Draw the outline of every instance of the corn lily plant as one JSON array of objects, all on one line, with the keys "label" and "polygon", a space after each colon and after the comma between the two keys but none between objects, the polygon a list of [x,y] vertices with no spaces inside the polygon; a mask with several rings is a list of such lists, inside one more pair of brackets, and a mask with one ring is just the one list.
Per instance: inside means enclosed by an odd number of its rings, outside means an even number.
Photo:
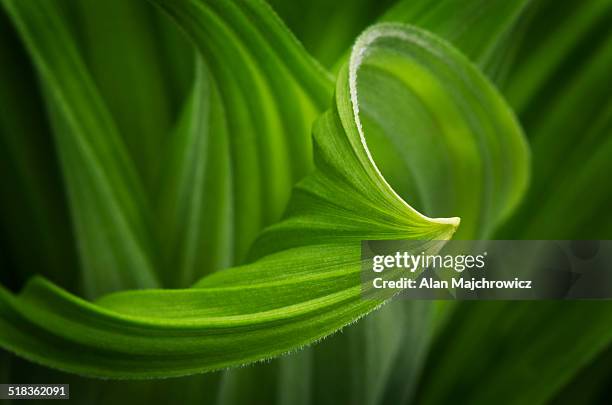
[{"label": "corn lily plant", "polygon": [[363,300],[360,273],[362,240],[535,239],[606,239],[612,235],[610,172],[612,168],[612,113],[609,81],[612,68],[612,1],[588,0],[561,5],[552,0],[420,0],[294,3],[289,1],[229,0],[2,0],[0,84],[1,201],[0,220],[0,376],[15,382],[70,382],[73,397],[87,403],[169,401],[180,393],[188,403],[442,403],[461,398],[472,403],[526,403],[573,398],[598,400],[611,376],[612,304],[605,302],[460,302]]}]

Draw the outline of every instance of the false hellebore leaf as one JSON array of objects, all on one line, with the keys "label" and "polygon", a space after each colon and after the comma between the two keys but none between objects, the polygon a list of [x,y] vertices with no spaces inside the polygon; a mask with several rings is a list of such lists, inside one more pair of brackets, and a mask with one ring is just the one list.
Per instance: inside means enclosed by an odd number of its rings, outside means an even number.
[{"label": "false hellebore leaf", "polygon": [[[433,169],[414,181],[414,189],[430,190],[421,194],[424,207],[444,213],[450,205],[437,205],[444,194],[465,218],[466,235],[496,224],[516,203],[527,182],[527,151],[520,127],[498,93],[483,75],[451,45],[424,31],[402,24],[380,24],[369,29],[357,40],[348,63],[339,73],[333,105],[314,123],[314,170],[295,186],[284,219],[263,231],[250,249],[249,264],[223,270],[202,278],[192,288],[173,290],[153,289],[116,292],[92,302],[77,298],[44,279],[35,277],[18,296],[0,288],[0,346],[47,366],[88,375],[138,378],[185,375],[269,358],[313,342],[332,333],[380,306],[383,300],[366,300],[361,297],[360,240],[369,239],[447,240],[456,232],[459,218],[427,218],[406,203],[386,181],[367,142],[385,123],[376,118],[400,104],[422,125],[411,123],[402,135],[431,126],[440,140],[417,138],[414,157],[423,153],[416,165]],[[232,2],[156,1],[192,36],[202,55],[202,77],[224,78],[210,94],[223,99],[229,140],[239,132],[259,143],[261,150],[243,158],[265,161],[239,170],[261,169],[261,182],[281,168],[292,167],[289,176],[309,170],[308,156],[289,162],[290,151],[309,146],[303,139],[291,140],[291,133],[283,135],[284,152],[267,148],[287,117],[282,114],[295,99],[276,99],[279,90],[271,76],[276,73],[300,85],[299,103],[309,103],[311,111],[326,100],[328,77],[313,63],[277,20],[256,2],[246,2],[240,14]],[[59,56],[38,29],[47,14],[35,9],[34,2],[5,1],[37,62],[41,78],[48,83],[51,103],[59,103],[57,113],[65,130],[59,146],[71,151],[61,156],[66,167],[84,166],[80,175],[92,176],[94,189],[102,206],[109,197],[108,213],[119,207],[122,218],[111,218],[130,244],[125,251],[127,259],[109,252],[122,265],[138,257],[142,271],[134,274],[152,275],[145,258],[155,256],[138,237],[147,234],[128,195],[132,186],[138,190],[136,174],[129,185],[116,178],[124,150],[111,127],[101,108],[75,115],[82,95],[73,93],[76,83],[58,78],[79,67],[74,58],[66,60],[72,67],[50,62]],[[257,204],[258,221],[270,221],[279,212],[288,177],[264,187],[249,200],[247,193],[234,215],[243,215],[249,204]],[[95,141],[110,153],[90,161],[84,154]],[[388,93],[371,96],[379,84]],[[236,182],[236,187],[249,187],[246,177]],[[80,116],[89,118],[87,122],[70,121]],[[173,170],[184,171],[180,164],[172,163]],[[247,238],[238,245],[246,252]],[[85,74],[76,78],[87,84]],[[84,180],[74,177],[75,186]],[[435,162],[444,169],[433,170]],[[235,219],[247,223],[250,218]]]}]

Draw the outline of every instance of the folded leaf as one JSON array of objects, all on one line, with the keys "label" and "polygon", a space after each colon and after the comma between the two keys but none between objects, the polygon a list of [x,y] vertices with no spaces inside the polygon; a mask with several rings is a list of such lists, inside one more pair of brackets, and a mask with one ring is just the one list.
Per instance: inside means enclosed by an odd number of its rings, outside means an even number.
[{"label": "folded leaf", "polygon": [[[360,73],[373,66],[384,67],[391,74],[400,73],[396,68],[424,57],[433,66],[424,77],[431,88],[461,80],[469,84],[463,91],[478,88],[483,99],[478,108],[489,109],[488,118],[504,127],[504,134],[520,144],[521,134],[512,117],[493,88],[471,64],[449,45],[418,29],[399,25],[381,25],[368,30],[357,42],[349,65],[342,70],[337,85],[336,105],[319,119],[315,126],[315,172],[304,179],[296,188],[285,220],[265,231],[252,249],[252,258],[260,258],[251,264],[215,273],[203,279],[190,290],[154,290],[121,292],[106,296],[93,304],[70,295],[42,279],[34,279],[18,297],[2,290],[0,339],[5,347],[31,359],[56,367],[90,375],[136,377],[179,375],[234,365],[274,356],[312,342],[359,318],[380,305],[381,301],[362,298],[360,277],[360,240],[365,239],[397,239],[442,240],[451,238],[459,219],[430,219],[419,213],[403,201],[387,183],[373,161],[360,118],[358,88]],[[520,186],[522,180],[502,182],[513,187]]]},{"label": "folded leaf", "polygon": [[[452,64],[455,59],[446,59],[441,64],[439,59],[417,49],[407,50],[411,57],[404,60],[395,57],[399,50],[410,46],[387,38],[379,41],[374,49],[361,56],[363,63],[355,86],[362,126],[369,148],[383,175],[400,195],[423,211],[437,216],[458,215],[463,219],[456,237],[481,238],[490,234],[514,208],[524,193],[527,181],[529,160],[526,143],[514,118],[503,101],[495,101],[486,95],[491,85],[485,85],[477,91],[470,70],[463,70]],[[355,346],[359,348],[335,361],[333,366],[340,370],[369,370],[365,373],[351,372],[352,380],[347,380],[342,391],[335,382],[334,392],[338,391],[337,403],[350,395],[364,399],[362,403],[376,403],[384,398],[394,402],[410,395],[411,385],[403,385],[405,395],[399,387],[403,380],[389,382],[380,375],[414,375],[416,380],[423,357],[421,352],[427,349],[437,305],[418,305],[413,302],[394,302],[384,307],[371,319],[354,327],[354,331],[333,338],[343,342],[333,344],[339,351]],[[420,308],[422,333],[408,322],[416,318],[414,308]],[[443,83],[430,80],[432,76],[448,78]],[[402,338],[419,342],[414,345],[402,344]],[[326,364],[314,373],[325,373]],[[388,344],[379,345],[383,334]],[[369,41],[364,34],[360,43]],[[318,345],[314,351],[325,350]]]},{"label": "folded leaf", "polygon": [[[462,135],[463,153],[448,136],[453,132],[440,130],[439,122],[455,125],[452,110],[436,119],[429,114],[429,104],[443,104],[432,98],[417,109],[413,88],[402,80],[383,77],[384,68],[362,73],[360,84],[360,109],[370,149],[383,174],[397,192],[419,210],[436,216],[457,215],[463,219],[457,238],[487,238],[514,209],[524,192],[524,184],[515,188],[504,200],[494,188],[503,181],[492,173],[502,173],[504,162],[527,168],[524,141],[495,146],[496,139],[511,141],[512,137],[496,134],[489,140],[481,136],[487,131],[474,125],[488,120],[473,109],[469,112],[473,119],[460,125],[470,129]],[[344,390],[339,390],[337,381],[323,385],[333,392],[341,392],[331,403],[340,402],[350,395],[367,403],[405,402],[418,384],[418,377],[433,334],[432,330],[441,309],[448,313],[455,309],[450,303],[434,303],[394,302],[381,309],[375,316],[352,328],[360,330],[334,337],[334,347],[359,347],[356,351],[333,362],[339,373],[350,371],[351,379]],[[436,2],[408,0],[400,1],[382,16],[382,20],[404,22],[426,29],[451,42],[473,61],[492,79],[500,76],[498,61],[513,57],[507,45],[513,43],[517,23],[525,15],[526,1],[445,0]],[[494,160],[484,165],[480,155],[486,156],[499,148],[507,150],[501,154],[507,157]],[[528,176],[525,171],[510,169],[507,173],[519,184]],[[415,382],[410,384],[401,376],[412,375]],[[314,372],[326,374],[326,364]],[[383,333],[388,344],[378,345]],[[402,76],[409,76],[414,69],[406,69]],[[355,370],[367,370],[367,376],[363,375]],[[403,340],[410,340],[414,345],[403,344]],[[452,197],[453,190],[458,190],[456,199]],[[517,146],[513,156],[508,152]],[[463,102],[457,102],[458,108],[462,108]],[[501,197],[496,201],[491,196]],[[420,62],[429,67],[426,61]]]}]

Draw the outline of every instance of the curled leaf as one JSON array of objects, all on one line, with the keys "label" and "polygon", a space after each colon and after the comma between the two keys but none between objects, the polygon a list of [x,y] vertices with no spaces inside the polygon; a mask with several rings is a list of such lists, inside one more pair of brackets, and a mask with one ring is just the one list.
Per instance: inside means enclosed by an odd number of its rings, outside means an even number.
[{"label": "curled leaf", "polygon": [[[522,134],[496,92],[484,77],[450,45],[418,29],[408,26],[383,24],[367,30],[357,42],[349,65],[343,69],[338,79],[335,105],[317,121],[314,129],[316,170],[297,185],[284,220],[268,229],[259,237],[252,250],[253,263],[215,273],[204,278],[191,289],[126,291],[109,295],[91,303],[71,295],[43,279],[33,279],[17,297],[0,289],[0,341],[3,346],[23,356],[50,366],[89,375],[138,378],[189,374],[268,358],[313,342],[358,319],[381,304],[381,300],[364,300],[361,294],[360,263],[360,241],[364,239],[397,239],[442,240],[450,238],[458,225],[458,218],[432,219],[419,213],[398,196],[379,171],[369,149],[357,92],[361,72],[371,67],[385,68],[387,76],[396,75],[412,86],[427,84],[432,91],[419,94],[424,99],[448,88],[464,99],[477,89],[481,95],[474,107],[485,109],[490,124],[482,134],[488,140],[496,135],[509,138],[499,142],[522,145]],[[427,71],[427,76],[402,76],[403,68],[424,57],[433,68]],[[522,186],[524,169],[516,165],[516,179],[501,181],[497,193],[514,193]],[[457,110],[458,119],[469,121],[469,110]],[[515,149],[502,147],[499,153],[514,153]],[[454,81],[462,81],[465,86],[453,87]],[[479,181],[488,182],[485,175]]]}]

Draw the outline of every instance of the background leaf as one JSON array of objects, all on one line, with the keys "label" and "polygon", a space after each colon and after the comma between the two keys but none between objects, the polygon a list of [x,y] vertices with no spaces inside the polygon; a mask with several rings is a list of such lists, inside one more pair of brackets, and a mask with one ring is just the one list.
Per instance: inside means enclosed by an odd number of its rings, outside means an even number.
[{"label": "background leaf", "polygon": [[[43,2],[16,3],[9,1],[3,3],[24,38],[44,82],[56,143],[67,188],[75,233],[77,238],[86,294],[91,297],[126,287],[151,287],[157,285],[148,218],[150,214],[141,184],[112,120],[88,75],[53,3]],[[50,29],[54,30],[54,36],[47,35]]]}]

